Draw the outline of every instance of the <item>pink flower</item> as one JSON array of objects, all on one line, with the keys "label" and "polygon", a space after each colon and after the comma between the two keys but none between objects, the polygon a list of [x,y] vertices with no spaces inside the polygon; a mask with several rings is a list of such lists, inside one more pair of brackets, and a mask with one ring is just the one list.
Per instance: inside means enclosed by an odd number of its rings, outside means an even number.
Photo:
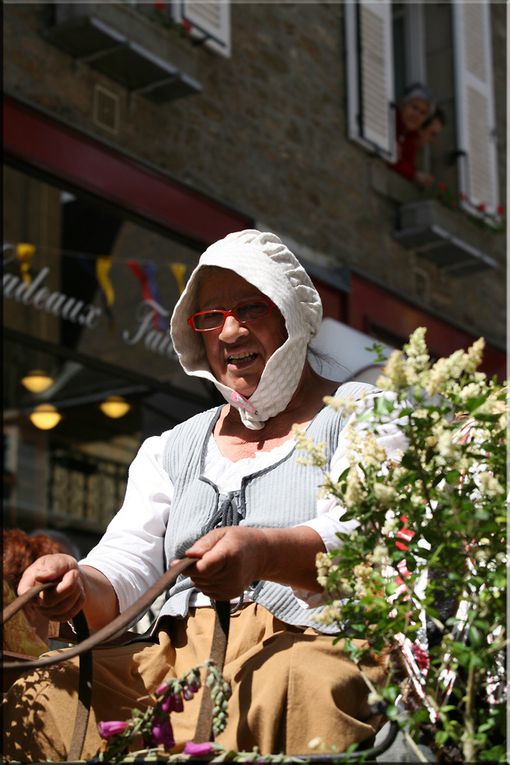
[{"label": "pink flower", "polygon": [[477,206],[477,208],[480,212],[484,212],[486,209],[486,205],[484,202],[480,202]]},{"label": "pink flower", "polygon": [[113,736],[123,732],[129,726],[128,722],[124,721],[105,721],[97,723],[97,726],[99,733],[102,738],[109,738]]},{"label": "pink flower", "polygon": [[447,184],[443,181],[441,181],[437,183],[437,187],[439,191],[444,192],[446,192],[448,188]]},{"label": "pink flower", "polygon": [[184,707],[183,700],[181,694],[177,693],[178,694],[170,694],[164,698],[161,704],[161,708],[164,713],[169,713],[173,711],[178,712],[182,712]]},{"label": "pink flower", "polygon": [[175,744],[172,726],[168,719],[157,721],[152,725],[151,736],[154,744],[159,745],[163,745],[164,749],[167,750],[171,749]]},{"label": "pink flower", "polygon": [[500,216],[504,216],[505,214],[505,209],[504,205],[500,204],[497,208],[497,214]]},{"label": "pink flower", "polygon": [[214,749],[214,745],[210,742],[196,743],[189,741],[185,745],[183,753],[193,756],[207,755],[213,753]]},{"label": "pink flower", "polygon": [[159,685],[155,691],[155,695],[158,696],[164,695],[168,689],[169,685],[169,684],[166,680]]}]

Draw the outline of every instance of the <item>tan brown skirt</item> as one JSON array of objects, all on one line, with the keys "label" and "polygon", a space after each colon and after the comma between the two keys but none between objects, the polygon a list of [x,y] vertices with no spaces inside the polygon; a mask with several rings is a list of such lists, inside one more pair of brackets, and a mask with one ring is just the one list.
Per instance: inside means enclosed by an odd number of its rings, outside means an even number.
[{"label": "tan brown skirt", "polygon": [[[352,743],[372,738],[381,721],[371,715],[367,701],[367,687],[358,668],[342,652],[341,643],[333,644],[333,638],[286,625],[257,604],[248,604],[232,616],[224,674],[232,686],[227,729],[217,740],[232,750],[250,750],[257,745],[261,753],[307,754],[309,741],[319,736],[328,748],[334,745],[342,752]],[[172,620],[169,632],[160,632],[158,644],[146,642],[94,651],[92,705],[83,758],[92,758],[101,742],[96,727],[98,721],[128,719],[132,707],[142,708],[139,698],[154,690],[165,678],[178,677],[207,658],[210,650],[214,613],[210,608],[192,609],[187,620]],[[4,701],[4,757],[26,762],[67,759],[76,711],[78,661],[72,660],[61,665],[32,673],[13,684]],[[171,715],[178,750],[193,737],[200,701],[200,693],[186,703],[184,712]],[[384,669],[377,660],[364,664],[364,670],[374,684],[379,685],[384,679]]]}]

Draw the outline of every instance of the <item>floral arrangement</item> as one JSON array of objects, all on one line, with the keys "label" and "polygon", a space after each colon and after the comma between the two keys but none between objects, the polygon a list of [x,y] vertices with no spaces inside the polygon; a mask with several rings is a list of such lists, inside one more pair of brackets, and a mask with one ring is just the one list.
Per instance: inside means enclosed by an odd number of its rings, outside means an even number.
[{"label": "floral arrangement", "polygon": [[[366,638],[368,650],[387,654],[389,671],[386,686],[372,690],[370,701],[402,725],[405,739],[419,760],[428,761],[421,746],[440,762],[505,761],[505,707],[504,664],[507,641],[505,629],[506,545],[506,389],[478,370],[485,342],[479,338],[468,351],[459,350],[432,363],[425,341],[425,329],[419,327],[402,350],[392,353],[377,384],[382,392],[357,401],[327,399],[327,404],[352,414],[348,432],[348,467],[336,481],[325,472],[322,493],[336,498],[347,510],[342,519],[358,523],[353,533],[340,535],[338,549],[318,556],[318,579],[330,597],[322,620],[343,630],[352,660],[359,661],[360,649],[354,646],[353,638]],[[405,444],[399,454],[388,455],[379,437],[396,421]],[[301,434],[299,446],[307,451],[304,460],[324,466],[324,450]]]},{"label": "floral arrangement", "polygon": [[[169,679],[160,684],[154,693],[139,700],[151,702],[144,710],[133,709],[129,719],[124,721],[102,721],[97,724],[102,740],[101,748],[93,762],[100,763],[114,763],[126,765],[136,762],[162,762],[166,763],[196,761],[212,763],[225,762],[287,762],[304,763],[304,759],[283,755],[261,755],[256,748],[252,751],[231,751],[214,741],[196,743],[192,741],[186,742],[182,751],[176,751],[171,716],[184,710],[185,702],[191,700],[200,688],[205,687],[211,695],[213,703],[212,714],[212,733],[215,737],[225,729],[228,717],[228,700],[230,696],[230,687],[215,664],[210,659],[191,669],[180,678]],[[205,682],[200,678],[205,674]]]},{"label": "floral arrangement", "polygon": [[[226,724],[228,699],[230,695],[230,688],[213,662],[209,660],[203,664],[193,668],[180,678],[171,679],[160,684],[153,694],[140,700],[148,700],[152,702],[143,711],[136,709],[132,710],[132,717],[125,721],[106,721],[98,723],[98,729],[103,741],[102,746],[97,758],[97,762],[126,762],[143,756],[146,759],[157,758],[170,752],[175,747],[175,743],[170,714],[183,712],[185,702],[193,698],[202,685],[201,670],[205,670],[205,684],[211,694],[213,701],[213,717],[212,726],[214,736],[224,730]],[[210,758],[222,749],[212,742],[197,743],[187,742],[183,752],[174,756],[180,761],[193,758]],[[172,762],[172,754],[165,758]]]}]

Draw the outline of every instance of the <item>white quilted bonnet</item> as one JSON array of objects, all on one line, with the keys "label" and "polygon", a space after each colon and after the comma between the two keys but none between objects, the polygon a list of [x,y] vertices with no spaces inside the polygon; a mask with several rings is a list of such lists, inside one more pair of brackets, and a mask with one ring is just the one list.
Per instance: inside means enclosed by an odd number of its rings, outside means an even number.
[{"label": "white quilted bonnet", "polygon": [[[173,344],[181,365],[187,374],[202,377],[213,382],[228,402],[236,406],[246,427],[253,429],[263,429],[266,420],[284,410],[297,388],[305,362],[308,344],[319,329],[322,317],[322,307],[320,298],[308,275],[297,259],[276,235],[249,229],[230,234],[210,246],[202,255],[173,311],[170,327]],[[247,399],[215,379],[208,365],[201,336],[190,328],[186,319],[197,310],[197,274],[207,266],[215,266],[233,271],[257,288],[274,302],[284,317],[288,336],[284,344],[276,350],[268,361],[255,392]]]}]

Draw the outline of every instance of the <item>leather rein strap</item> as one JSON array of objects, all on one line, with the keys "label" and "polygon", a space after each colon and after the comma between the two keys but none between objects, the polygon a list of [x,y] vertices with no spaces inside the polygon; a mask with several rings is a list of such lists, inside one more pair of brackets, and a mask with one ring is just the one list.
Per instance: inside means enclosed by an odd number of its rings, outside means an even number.
[{"label": "leather rein strap", "polygon": [[[62,649],[56,656],[46,656],[33,661],[21,662],[7,662],[3,664],[5,670],[14,669],[21,671],[45,667],[57,664],[79,655],[94,648],[100,644],[108,642],[121,633],[149,608],[152,603],[159,595],[170,587],[181,573],[192,564],[195,560],[185,558],[175,562],[139,600],[119,615],[111,622],[78,644],[67,649]],[[2,622],[6,621],[33,597],[43,590],[51,586],[55,586],[56,582],[35,585],[3,610]]]},{"label": "leather rein strap", "polygon": [[[146,593],[134,604],[107,625],[90,636],[83,611],[73,618],[73,624],[80,644],[59,651],[56,655],[43,657],[32,661],[20,662],[4,662],[3,667],[7,670],[17,670],[22,673],[37,668],[48,667],[78,656],[80,660],[78,703],[74,729],[68,757],[70,761],[80,759],[87,729],[91,699],[92,673],[92,659],[91,650],[99,645],[103,645],[124,631],[147,610],[156,598],[173,584],[179,575],[195,562],[193,559],[185,558],[174,563]],[[224,664],[228,635],[230,603],[218,601],[214,603],[216,614],[210,657],[221,672]],[[193,740],[197,743],[212,740],[212,722],[213,708],[210,693],[203,692],[197,725]],[[34,597],[44,590],[55,586],[57,582],[37,583],[6,607],[2,613],[2,624],[7,621]]]},{"label": "leather rein strap", "polygon": [[[91,636],[86,635],[80,644],[70,649],[62,649],[56,657],[49,657],[29,662],[8,662],[3,665],[6,669],[14,669],[22,671],[56,664],[78,655],[80,659],[80,674],[78,704],[73,734],[68,757],[69,761],[80,761],[89,717],[91,694],[92,660],[91,649],[101,643],[112,639],[146,611],[158,595],[170,587],[178,576],[194,562],[190,559],[182,559],[174,564],[136,603],[108,625]],[[222,671],[226,651],[230,614],[230,603],[217,601],[214,605],[216,610],[214,632],[210,656]],[[210,693],[203,693],[196,730],[193,740],[198,743],[212,739],[212,705]],[[8,620],[30,600],[42,591],[57,584],[57,582],[37,584],[3,610],[2,623]],[[400,728],[398,721],[390,720],[389,729],[384,741],[372,748],[360,752],[363,761],[375,758],[386,751],[394,741]],[[307,762],[340,762],[344,760],[351,762],[356,760],[356,753],[338,753],[331,755],[305,755]],[[73,620],[76,632],[79,639],[88,631],[85,618],[81,611]]]}]

